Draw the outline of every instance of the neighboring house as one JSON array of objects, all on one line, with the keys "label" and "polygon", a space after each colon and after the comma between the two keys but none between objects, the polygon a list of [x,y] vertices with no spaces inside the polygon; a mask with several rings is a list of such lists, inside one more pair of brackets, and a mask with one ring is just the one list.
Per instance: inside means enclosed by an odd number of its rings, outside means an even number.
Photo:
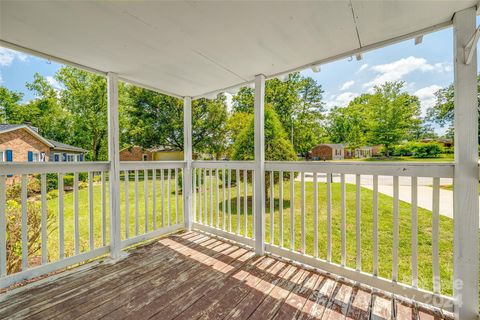
[{"label": "neighboring house", "polygon": [[344,144],[321,144],[316,146],[310,151],[309,156],[310,160],[341,160],[355,158],[366,158],[373,157],[379,155],[381,150],[381,146],[364,146],[357,148],[349,148]]},{"label": "neighboring house", "polygon": [[424,138],[426,139],[422,139],[421,142],[426,143],[432,142],[436,142],[442,145],[443,147],[448,148],[453,147],[453,140],[449,139],[438,139]]},{"label": "neighboring house", "polygon": [[180,161],[184,159],[183,151],[165,147],[159,147],[147,149],[143,148],[139,146],[132,146],[122,149],[120,152],[120,161],[173,161],[180,160]]},{"label": "neighboring house", "polygon": [[0,124],[0,162],[44,162],[48,161],[63,162],[67,162],[84,161],[84,156],[86,150],[42,137],[38,132],[38,129],[26,124]]}]

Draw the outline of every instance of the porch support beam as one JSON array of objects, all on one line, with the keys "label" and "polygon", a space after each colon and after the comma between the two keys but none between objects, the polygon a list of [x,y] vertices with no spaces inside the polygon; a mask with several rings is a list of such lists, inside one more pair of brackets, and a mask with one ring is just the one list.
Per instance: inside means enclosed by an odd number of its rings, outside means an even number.
[{"label": "porch support beam", "polygon": [[120,214],[120,172],[119,149],[119,119],[118,96],[118,76],[114,73],[107,73],[107,80],[108,112],[108,155],[110,163],[109,178],[108,176],[109,186],[109,192],[110,232],[110,254],[112,259],[119,259],[121,255]]},{"label": "porch support beam", "polygon": [[[477,319],[478,311],[478,271],[479,263],[478,240],[479,213],[478,182],[478,132],[477,89],[477,63],[476,46],[472,47],[472,54],[465,56],[465,49],[476,30],[476,8],[472,7],[455,13],[453,21],[454,27],[454,83],[455,93],[454,102],[455,106],[454,117],[455,142],[454,199],[454,291],[455,311],[457,319]],[[467,56],[470,56],[470,60],[467,64]]]},{"label": "porch support beam", "polygon": [[265,167],[265,156],[264,133],[264,107],[265,85],[265,76],[261,74],[255,76],[254,118],[254,142],[255,146],[254,150],[255,158],[254,162],[255,166],[254,176],[255,184],[254,197],[255,195],[255,228],[254,232],[255,238],[255,253],[259,255],[263,255],[265,251]]},{"label": "porch support beam", "polygon": [[186,163],[184,170],[183,185],[184,189],[183,191],[184,193],[184,212],[185,228],[191,231],[193,218],[191,202],[192,204],[192,101],[191,97],[185,97],[184,100],[184,160]]}]

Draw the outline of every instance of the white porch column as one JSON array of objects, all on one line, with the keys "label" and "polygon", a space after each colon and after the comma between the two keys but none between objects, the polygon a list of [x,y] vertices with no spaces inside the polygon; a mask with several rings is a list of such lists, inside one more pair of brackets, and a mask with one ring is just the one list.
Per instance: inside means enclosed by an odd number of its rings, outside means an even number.
[{"label": "white porch column", "polygon": [[108,73],[107,78],[108,112],[108,157],[110,162],[109,179],[109,192],[110,232],[110,254],[113,259],[118,259],[121,255],[120,217],[120,173],[119,150],[119,125],[118,92],[118,76],[113,73]]},{"label": "white porch column", "polygon": [[255,228],[254,232],[255,238],[255,253],[259,255],[263,255],[265,250],[265,178],[265,163],[264,128],[264,106],[265,84],[265,76],[261,74],[255,76],[254,118],[254,122],[255,134],[254,138],[255,148],[255,172],[254,176],[255,182]]},{"label": "white porch column", "polygon": [[475,52],[469,65],[465,64],[465,52],[464,48],[476,30],[476,8],[470,8],[456,13],[453,20],[454,24],[454,64],[455,110],[454,117],[455,139],[454,210],[454,297],[456,302],[455,311],[458,319],[477,319],[478,309],[478,279],[479,265],[478,238],[479,216],[478,175],[478,123],[477,100],[477,58]]},{"label": "white porch column", "polygon": [[183,183],[184,189],[183,191],[184,195],[184,211],[185,229],[190,230],[192,226],[192,222],[193,218],[192,213],[192,171],[191,167],[192,163],[192,111],[191,107],[192,101],[191,97],[185,97],[184,100],[184,160],[186,164],[184,171]]}]

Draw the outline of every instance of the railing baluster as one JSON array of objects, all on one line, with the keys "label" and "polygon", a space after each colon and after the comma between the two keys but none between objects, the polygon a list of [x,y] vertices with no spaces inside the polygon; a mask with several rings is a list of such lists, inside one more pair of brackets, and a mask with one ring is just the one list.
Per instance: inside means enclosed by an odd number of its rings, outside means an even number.
[{"label": "railing baluster", "polygon": [[203,182],[204,190],[204,224],[207,225],[208,225],[208,214],[207,197],[208,195],[207,190],[207,184],[208,186],[207,177],[207,169],[204,169],[204,173],[203,174],[204,178]]},{"label": "railing baluster", "polygon": [[175,211],[176,209],[175,218],[175,223],[178,224],[179,222],[179,204],[178,181],[178,168],[175,168],[174,174],[175,172]]},{"label": "railing baluster", "polygon": [[279,174],[279,246],[283,248],[283,171],[280,171]]},{"label": "railing baluster", "polygon": [[197,178],[197,170],[196,168],[192,168],[192,177],[193,181],[192,186],[192,209],[193,215],[192,213],[193,218],[193,222],[197,222]]},{"label": "railing baluster", "polygon": [[327,185],[326,183],[327,189],[327,241],[327,261],[331,262],[332,256],[332,248],[331,239],[332,229],[331,225],[332,221],[331,213],[332,209],[332,201],[331,188],[332,174],[328,173],[326,177],[327,181]]},{"label": "railing baluster", "polygon": [[216,169],[216,201],[215,199],[216,205],[216,228],[219,228],[220,223],[219,218],[220,220],[219,211],[219,169]]},{"label": "railing baluster", "polygon": [[127,170],[128,171],[124,171],[124,175],[125,193],[125,238],[128,239],[129,237],[129,217],[130,213],[129,206],[130,201],[129,196],[129,171]]},{"label": "railing baluster", "polygon": [[301,173],[301,230],[302,242],[301,253],[305,255],[306,239],[305,216],[305,173],[303,170]]},{"label": "railing baluster", "polygon": [[153,226],[153,230],[156,230],[157,228],[157,223],[156,204],[156,185],[157,181],[156,174],[157,170],[153,168],[152,173],[152,206]]},{"label": "railing baluster", "polygon": [[223,167],[222,172],[222,195],[223,193],[222,202],[222,208],[223,226],[223,230],[227,230],[226,223],[226,216],[227,218],[226,211],[226,190],[225,185],[226,187],[225,180],[225,170]]},{"label": "railing baluster", "polygon": [[374,174],[373,179],[373,203],[372,207],[373,211],[373,275],[377,276],[378,274],[378,176]]},{"label": "railing baluster", "polygon": [[167,206],[167,226],[170,226],[171,224],[171,189],[170,191],[171,183],[171,170],[169,169],[167,169],[167,195],[168,199]]},{"label": "railing baluster", "polygon": [[294,172],[290,170],[290,250],[294,251],[295,247],[295,231],[294,206],[294,194],[295,196],[294,189]]},{"label": "railing baluster", "polygon": [[397,282],[398,276],[398,253],[399,231],[399,177],[394,175],[393,180],[393,193],[394,197],[393,202],[393,239],[392,262],[392,280]]},{"label": "railing baluster", "polygon": [[93,172],[89,172],[88,175],[88,191],[89,197],[88,195],[89,213],[89,240],[90,250],[94,250],[94,211],[93,184]]},{"label": "railing baluster", "polygon": [[440,281],[439,258],[439,209],[440,189],[439,187],[440,183],[440,179],[437,177],[433,177],[433,197],[432,210],[432,247],[433,277],[434,293],[439,294],[440,292]]},{"label": "railing baluster", "polygon": [[270,244],[274,244],[274,171],[270,171]]},{"label": "railing baluster", "polygon": [[[47,191],[47,183],[46,174],[41,174],[41,237],[42,265],[48,262],[48,248],[47,244],[48,238],[47,239],[48,233],[47,226],[48,226],[47,203],[46,197]],[[2,209],[2,204],[5,205],[5,193],[0,191],[0,213]],[[5,176],[0,176],[0,187],[3,185],[3,188],[5,188],[4,184],[5,180]],[[3,184],[1,180],[1,179],[3,178]]]},{"label": "railing baluster", "polygon": [[73,190],[74,212],[74,245],[75,255],[79,254],[80,250],[80,246],[79,233],[80,232],[79,225],[79,206],[78,185],[78,174],[76,171],[74,174]]},{"label": "railing baluster", "polygon": [[341,239],[342,243],[341,248],[341,262],[342,266],[346,266],[346,191],[345,178],[345,174],[341,174]]},{"label": "railing baluster", "polygon": [[160,178],[161,182],[160,186],[161,190],[161,226],[162,228],[165,227],[165,201],[164,182],[164,169],[162,168],[160,172]]},{"label": "railing baluster", "polygon": [[318,173],[314,171],[313,176],[313,187],[314,185],[313,194],[313,204],[314,224],[314,257],[318,259]]},{"label": "railing baluster", "polygon": [[411,177],[411,232],[412,250],[411,248],[412,254],[412,286],[416,288],[418,285],[418,186],[418,181],[417,177]]},{"label": "railing baluster", "polygon": [[237,207],[236,209],[237,217],[236,234],[238,235],[240,232],[240,216],[241,208],[240,195],[241,197],[240,190],[240,170],[238,169],[236,169],[236,182],[237,200]]},{"label": "railing baluster", "polygon": [[198,174],[198,186],[199,184],[198,191],[199,198],[198,201],[198,215],[199,223],[203,224],[203,207],[202,198],[203,200],[202,191],[203,186],[202,179],[203,169],[200,168]]},{"label": "railing baluster", "polygon": [[228,231],[231,232],[232,232],[232,227],[231,208],[231,172],[232,174],[231,169],[228,169],[228,225],[229,223]]},{"label": "railing baluster", "polygon": [[361,178],[360,174],[356,174],[356,270],[359,271],[361,270]]},{"label": "railing baluster", "polygon": [[59,259],[63,259],[64,257],[64,174],[59,173],[58,176],[58,209],[59,231]]},{"label": "railing baluster", "polygon": [[248,188],[247,190],[248,184],[247,172],[248,171],[244,170],[244,209],[244,236],[247,237],[248,235],[248,193]]},{"label": "railing baluster", "polygon": [[143,171],[144,179],[143,190],[144,188],[144,213],[145,217],[144,222],[144,232],[147,233],[148,231],[148,209],[149,211],[148,204],[148,170],[144,169]]},{"label": "railing baluster", "polygon": [[27,175],[22,174],[21,179],[21,195],[22,217],[21,225],[22,255],[22,271],[27,270],[28,266],[28,226],[27,222],[28,217],[27,212]]},{"label": "railing baluster", "polygon": [[[6,276],[7,272],[7,255],[6,251],[7,243],[7,231],[6,208],[6,192],[5,175],[0,175],[0,277]],[[43,253],[45,249],[43,242],[43,231],[44,227],[43,220],[42,218],[42,257],[43,259]],[[42,192],[44,185],[42,180]],[[42,264],[44,263],[42,259]]]},{"label": "railing baluster", "polygon": [[139,209],[138,190],[138,185],[139,179],[138,170],[136,170],[134,171],[135,177],[134,175],[135,182],[134,180],[135,198],[135,235],[138,236],[139,232]]},{"label": "railing baluster", "polygon": [[255,177],[254,170],[252,170],[252,232],[252,238],[255,239],[255,231],[256,221],[255,216],[256,218],[255,200]]},{"label": "railing baluster", "polygon": [[209,174],[209,192],[210,208],[209,206],[210,212],[210,221],[209,225],[212,226],[214,225],[213,218],[213,178],[213,169],[210,169]]},{"label": "railing baluster", "polygon": [[101,193],[102,201],[102,246],[106,246],[106,208],[107,204],[106,199],[106,181],[105,172],[102,171],[101,174],[101,188],[102,195]]}]

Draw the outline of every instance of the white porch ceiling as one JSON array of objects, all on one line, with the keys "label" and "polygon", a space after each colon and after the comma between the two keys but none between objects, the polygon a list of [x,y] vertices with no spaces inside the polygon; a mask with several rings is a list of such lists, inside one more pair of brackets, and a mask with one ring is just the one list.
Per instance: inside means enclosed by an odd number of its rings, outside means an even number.
[{"label": "white porch ceiling", "polygon": [[6,1],[0,0],[0,40],[105,72],[116,72],[123,78],[181,96],[196,96],[253,80],[256,74],[264,73],[267,77],[368,46],[450,21],[455,12],[476,5],[477,1],[464,0],[458,1],[376,1],[362,0],[267,2],[261,1],[91,1]]}]

